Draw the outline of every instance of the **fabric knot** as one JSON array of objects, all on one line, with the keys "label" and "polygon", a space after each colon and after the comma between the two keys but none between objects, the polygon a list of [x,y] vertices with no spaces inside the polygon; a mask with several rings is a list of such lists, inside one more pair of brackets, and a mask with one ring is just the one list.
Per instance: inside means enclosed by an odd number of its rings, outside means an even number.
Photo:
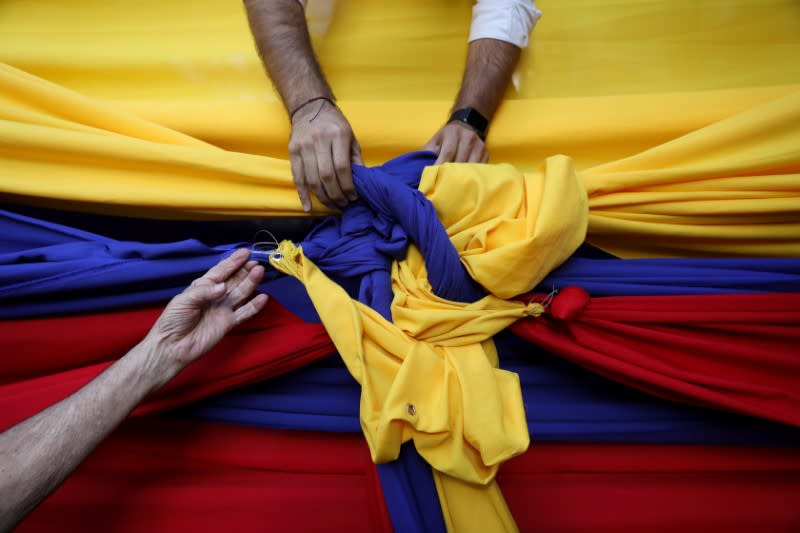
[{"label": "fabric knot", "polygon": [[524,312],[525,316],[528,316],[532,317],[537,318],[542,315],[545,311],[545,307],[541,303],[537,302],[529,302],[526,306]]},{"label": "fabric knot", "polygon": [[570,286],[560,290],[551,303],[549,309],[550,315],[557,320],[573,320],[579,316],[587,306],[591,296],[582,288],[575,286]]}]

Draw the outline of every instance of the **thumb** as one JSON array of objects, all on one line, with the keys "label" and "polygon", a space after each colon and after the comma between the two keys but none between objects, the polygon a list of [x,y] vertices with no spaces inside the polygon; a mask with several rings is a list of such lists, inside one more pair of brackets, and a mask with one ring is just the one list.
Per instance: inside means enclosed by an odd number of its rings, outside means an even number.
[{"label": "thumb", "polygon": [[225,292],[225,283],[219,283],[215,284],[208,282],[191,286],[184,291],[183,295],[187,305],[199,308],[221,297]]}]

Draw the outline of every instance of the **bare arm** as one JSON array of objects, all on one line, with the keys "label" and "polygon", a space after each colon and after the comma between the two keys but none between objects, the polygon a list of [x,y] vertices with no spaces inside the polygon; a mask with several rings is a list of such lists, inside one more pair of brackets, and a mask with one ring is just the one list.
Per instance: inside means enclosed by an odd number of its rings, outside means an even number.
[{"label": "bare arm", "polygon": [[9,531],[54,490],[145,397],[165,384],[186,366],[214,346],[233,326],[246,320],[262,309],[267,299],[265,294],[249,299],[263,275],[263,268],[247,261],[248,253],[239,251],[218,265],[173,299],[145,339],[86,386],[62,401],[8,430],[0,435],[0,531]]},{"label": "bare arm", "polygon": [[[267,71],[291,116],[292,126],[289,148],[293,177],[304,210],[309,211],[311,207],[308,194],[309,187],[322,202],[329,207],[343,207],[357,198],[352,181],[351,161],[362,163],[360,149],[349,123],[334,102],[334,95],[313,52],[303,9],[297,0],[245,0],[251,31]],[[326,98],[308,103],[312,98]]]},{"label": "bare arm", "polygon": [[[496,39],[485,38],[472,41],[469,46],[467,63],[459,92],[452,110],[470,107],[475,109],[490,121],[499,106],[520,56],[520,48],[512,44]],[[438,152],[437,164],[450,161],[465,162],[487,162],[488,153],[484,142],[476,132],[466,124],[459,122],[451,122],[442,127],[425,146],[426,150]]]}]

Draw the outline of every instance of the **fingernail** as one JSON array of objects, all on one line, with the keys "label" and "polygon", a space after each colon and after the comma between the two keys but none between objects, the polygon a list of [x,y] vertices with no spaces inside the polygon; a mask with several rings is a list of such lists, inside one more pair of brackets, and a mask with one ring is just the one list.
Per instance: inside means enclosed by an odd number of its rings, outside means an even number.
[{"label": "fingernail", "polygon": [[225,289],[225,284],[223,283],[219,283],[215,285],[214,284],[213,291],[216,293],[218,293]]},{"label": "fingernail", "polygon": [[311,209],[311,207],[309,203],[303,203],[303,209],[305,212],[309,212]]}]

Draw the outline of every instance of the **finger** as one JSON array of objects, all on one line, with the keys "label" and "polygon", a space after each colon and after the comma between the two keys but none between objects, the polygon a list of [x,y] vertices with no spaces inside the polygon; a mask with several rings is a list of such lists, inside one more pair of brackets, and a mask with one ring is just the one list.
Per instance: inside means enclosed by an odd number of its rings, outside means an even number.
[{"label": "finger", "polygon": [[319,169],[314,147],[309,147],[303,150],[303,164],[305,172],[306,182],[320,202],[324,205],[335,210],[335,205],[328,196],[326,190],[320,180]]},{"label": "finger", "polygon": [[229,289],[227,300],[234,309],[250,298],[256,288],[263,278],[264,268],[259,265],[249,272],[234,286]]},{"label": "finger", "polygon": [[483,163],[487,163],[489,159],[489,153],[485,146],[484,144],[481,161]]},{"label": "finger", "polygon": [[[216,283],[224,282],[246,262],[249,256],[249,250],[243,248],[237,250],[231,255],[210,269],[202,278],[206,278]],[[199,282],[202,280],[195,280]]]},{"label": "finger", "polygon": [[185,304],[195,308],[202,308],[207,304],[216,300],[225,294],[225,283],[213,283],[188,287],[178,298],[182,298]]},{"label": "finger", "polygon": [[467,158],[467,161],[471,163],[479,163],[483,161],[485,150],[483,141],[476,141],[472,149]]},{"label": "finger", "polygon": [[454,136],[449,135],[444,137],[440,151],[437,160],[435,164],[440,164],[453,161],[457,147],[457,142]]},{"label": "finger", "polygon": [[477,137],[474,132],[463,130],[459,135],[458,147],[454,161],[457,162],[467,162],[474,148]]},{"label": "finger", "polygon": [[424,151],[430,151],[438,154],[440,150],[441,146],[441,135],[438,131],[437,134],[432,137],[425,145],[422,149]]},{"label": "finger", "polygon": [[330,201],[337,207],[342,208],[346,206],[348,202],[341,188],[338,177],[335,170],[332,152],[332,144],[326,141],[317,142],[316,149],[316,156],[318,167],[319,177]]},{"label": "finger", "polygon": [[244,265],[226,281],[226,292],[228,293],[228,297],[230,300],[230,294],[246,279],[250,272]]},{"label": "finger", "polygon": [[364,164],[360,145],[354,137],[351,143],[351,159],[352,163],[358,164],[363,166]]},{"label": "finger", "polygon": [[350,150],[351,143],[349,138],[337,138],[334,142],[332,147],[333,165],[342,192],[350,202],[357,200],[358,196],[355,189],[352,176]]},{"label": "finger", "polygon": [[302,156],[293,154],[290,158],[291,167],[294,184],[303,209],[306,213],[311,210],[311,203],[305,176]]},{"label": "finger", "polygon": [[246,304],[237,309],[234,314],[234,321],[236,325],[240,324],[258,314],[265,306],[268,300],[268,296],[265,294],[258,294]]}]

